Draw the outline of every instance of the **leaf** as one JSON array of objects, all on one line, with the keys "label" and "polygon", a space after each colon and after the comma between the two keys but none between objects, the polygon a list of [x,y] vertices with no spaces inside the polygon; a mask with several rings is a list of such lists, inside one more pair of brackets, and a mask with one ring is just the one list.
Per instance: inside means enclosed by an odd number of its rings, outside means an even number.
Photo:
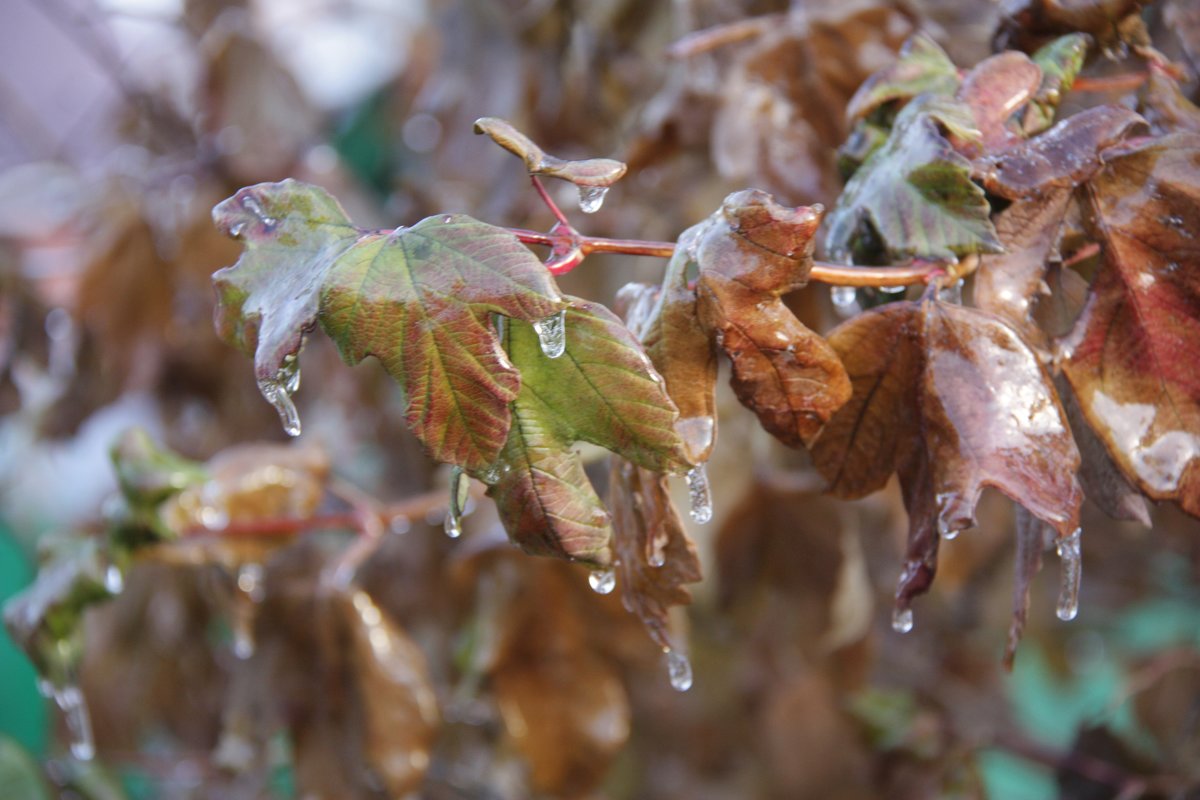
[{"label": "leaf", "polygon": [[1140,97],[1144,115],[1156,132],[1165,133],[1183,130],[1200,133],[1200,109],[1182,91],[1178,82],[1156,69],[1151,69]]},{"label": "leaf", "polygon": [[1090,34],[1102,43],[1112,43],[1120,35],[1120,23],[1125,17],[1136,12],[1148,0],[1016,0],[1005,5],[999,27],[993,41],[995,49],[1014,48],[1029,49],[1023,46],[1046,36],[1079,32]]},{"label": "leaf", "polygon": [[874,74],[861,85],[849,103],[846,112],[847,121],[851,123],[864,118],[883,105],[896,101],[907,101],[921,94],[952,95],[959,85],[957,68],[937,43],[924,33],[918,33],[909,39],[902,48],[896,63]]},{"label": "leaf", "polygon": [[1042,132],[1053,124],[1056,111],[1064,96],[1069,91],[1082,67],[1091,43],[1090,37],[1081,33],[1072,33],[1057,38],[1038,49],[1031,59],[1042,70],[1042,80],[1022,119],[1022,130],[1028,136]]},{"label": "leaf", "polygon": [[583,561],[601,567],[611,562],[609,517],[586,477],[579,456],[568,449],[576,441],[591,441],[648,467],[663,471],[684,469],[687,463],[674,427],[677,413],[659,378],[631,332],[610,312],[598,304],[572,299],[565,316],[566,346],[563,357],[547,359],[531,326],[513,320],[508,327],[509,354],[527,378],[513,407],[514,421],[498,463],[476,474],[490,485],[487,493],[495,499],[509,537],[528,552]]},{"label": "leaf", "polygon": [[475,120],[474,127],[475,133],[488,135],[494,142],[523,160],[529,173],[535,175],[545,175],[566,180],[579,186],[598,187],[609,187],[623,176],[627,170],[626,164],[612,159],[601,158],[582,160],[563,160],[545,153],[542,149],[508,122],[499,118],[486,117]]},{"label": "leaf", "polygon": [[698,317],[732,361],[731,384],[741,403],[755,412],[765,429],[790,446],[811,442],[834,411],[848,399],[850,390],[843,368],[825,341],[802,324],[781,301],[781,295],[805,285],[812,266],[813,237],[819,224],[821,207],[783,207],[762,191],[748,190],[728,196],[719,210],[694,233],[695,258],[699,266],[698,293]]},{"label": "leaf", "polygon": [[886,143],[873,153],[850,180],[829,217],[825,248],[835,260],[849,261],[858,239],[873,232],[882,240],[882,248],[891,261],[912,257],[947,259],[971,253],[999,252],[1000,245],[989,217],[990,210],[983,191],[971,181],[970,164],[939,131],[938,121],[953,113],[943,102],[928,98],[909,103],[899,114]]},{"label": "leaf", "polygon": [[1119,142],[1144,124],[1144,120],[1134,112],[1119,106],[1097,106],[1065,119],[1046,132],[1002,153],[981,159],[977,166],[988,191],[1011,200],[1046,194],[1058,189],[1071,189],[1087,181],[1101,166],[1100,151]]},{"label": "leaf", "polygon": [[1200,377],[1195,368],[1200,331],[1200,211],[1200,135],[1181,133],[1141,143],[1134,143],[1106,152],[1106,165],[1086,187],[1092,214],[1090,229],[1104,249],[1104,264],[1093,284],[1090,297],[1073,331],[1062,344],[1063,369],[1076,393],[1082,412],[1125,475],[1150,498],[1177,500],[1187,512],[1200,516]]},{"label": "leaf", "polygon": [[[1031,349],[1000,319],[975,310],[928,299],[918,303],[894,303],[866,313],[839,326],[829,336],[830,343],[844,361],[854,387],[854,396],[835,416],[813,448],[814,463],[840,497],[859,497],[880,487],[893,470],[908,478],[909,510],[932,491],[937,506],[925,512],[936,517],[937,531],[947,536],[974,524],[974,509],[984,486],[995,487],[1066,536],[1078,527],[1082,494],[1074,476],[1080,459],[1054,390]],[[928,471],[912,459],[923,450],[929,455]]]},{"label": "leaf", "polygon": [[992,56],[979,63],[965,76],[955,95],[956,99],[970,109],[981,138],[978,147],[984,152],[1002,151],[1021,139],[1019,132],[1009,121],[1030,101],[1042,83],[1042,69],[1023,53],[1016,51],[1005,51]]},{"label": "leaf", "polygon": [[50,800],[51,796],[44,777],[36,759],[22,747],[16,739],[6,734],[0,734],[0,785],[4,786],[7,795],[15,800]]},{"label": "leaf", "polygon": [[392,797],[403,797],[420,789],[440,724],[438,705],[422,651],[375,603],[364,590],[354,589],[349,592],[335,594],[334,603],[348,631],[349,645],[349,662],[363,709],[362,732],[365,758]]},{"label": "leaf", "polygon": [[493,462],[503,446],[510,422],[508,405],[517,395],[521,379],[504,354],[489,320],[493,313],[533,322],[560,311],[561,299],[546,268],[508,232],[461,215],[435,216],[385,236],[354,229],[335,200],[317,187],[286,181],[243,189],[215,209],[214,216],[221,230],[245,242],[247,250],[237,264],[214,275],[219,297],[217,324],[223,338],[255,356],[257,380],[268,397],[299,380],[295,361],[305,334],[319,321],[349,364],[374,354],[405,392],[405,421],[434,459],[477,470]]},{"label": "leaf", "polygon": [[144,428],[134,428],[123,432],[110,451],[110,456],[122,494],[131,506],[156,507],[167,498],[207,479],[207,472],[201,464],[182,457],[156,443]]},{"label": "leaf", "polygon": [[690,604],[692,597],[685,584],[701,581],[702,571],[695,545],[687,535],[676,508],[670,498],[666,477],[620,459],[612,459],[609,480],[609,506],[612,510],[617,583],[625,608],[642,620],[653,640],[662,648],[676,648],[679,644],[671,640],[668,624],[668,614],[670,606]]}]

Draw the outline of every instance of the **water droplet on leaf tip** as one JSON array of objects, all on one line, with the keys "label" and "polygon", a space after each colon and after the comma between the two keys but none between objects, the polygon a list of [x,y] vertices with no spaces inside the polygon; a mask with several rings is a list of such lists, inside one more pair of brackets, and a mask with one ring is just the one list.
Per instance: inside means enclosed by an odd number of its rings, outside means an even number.
[{"label": "water droplet on leaf tip", "polygon": [[693,676],[692,667],[687,656],[673,649],[667,649],[667,654],[668,673],[671,685],[676,691],[685,692],[691,688],[693,683]]},{"label": "water droplet on leaf tip", "polygon": [[705,524],[712,519],[713,511],[711,492],[706,469],[706,465],[702,463],[689,470],[686,476],[689,492],[690,507],[689,512],[693,520],[700,524]]},{"label": "water droplet on leaf tip", "polygon": [[892,627],[895,632],[900,633],[908,633],[914,628],[914,616],[911,608],[897,608],[893,609],[892,622]]},{"label": "water droplet on leaf tip", "polygon": [[941,538],[946,541],[952,541],[957,538],[961,531],[939,526],[941,530],[939,530]]},{"label": "water droplet on leaf tip", "polygon": [[123,591],[124,585],[124,581],[123,576],[119,568],[115,565],[110,565],[105,569],[104,582],[105,588],[110,594],[115,595],[119,594]]},{"label": "water droplet on leaf tip", "polygon": [[553,315],[534,322],[533,327],[538,336],[541,349],[544,355],[549,358],[558,358],[564,354],[566,346],[566,340],[565,309]]},{"label": "water droplet on leaf tip", "polygon": [[69,748],[73,757],[81,761],[88,761],[94,758],[95,749],[90,717],[85,697],[78,686],[70,684],[52,688],[52,695],[66,722],[69,734]]},{"label": "water droplet on leaf tip", "polygon": [[665,565],[665,553],[661,550],[655,550],[649,555],[648,560],[649,565],[656,568],[661,567]]},{"label": "water droplet on leaf tip", "polygon": [[579,194],[579,203],[581,211],[589,214],[598,212],[602,206],[609,187],[589,186],[582,186],[578,186]]},{"label": "water droplet on leaf tip", "polygon": [[447,513],[444,520],[444,530],[446,535],[452,539],[456,539],[460,537],[462,533],[461,522],[459,518],[453,514]]},{"label": "water droplet on leaf tip", "polygon": [[593,591],[599,594],[604,595],[610,594],[614,590],[616,583],[615,571],[611,569],[593,570],[588,577],[589,584]]},{"label": "water droplet on leaf tip", "polygon": [[[279,415],[284,431],[290,436],[295,437],[301,434],[301,424],[298,412],[285,385],[276,380],[260,380],[258,383],[260,391],[264,397],[276,410]],[[298,382],[298,370],[295,378],[287,375],[288,383]]]}]

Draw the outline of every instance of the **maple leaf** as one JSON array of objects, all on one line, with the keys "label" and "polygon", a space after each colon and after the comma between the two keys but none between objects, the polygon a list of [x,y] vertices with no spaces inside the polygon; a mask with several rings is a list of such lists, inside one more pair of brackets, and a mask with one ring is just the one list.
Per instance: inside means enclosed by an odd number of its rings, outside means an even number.
[{"label": "maple leaf", "polygon": [[355,229],[335,200],[319,188],[290,180],[246,188],[216,207],[214,217],[221,230],[245,243],[246,251],[236,264],[214,275],[218,291],[217,327],[223,338],[255,357],[256,376],[265,395],[279,407],[298,380],[296,359],[306,334],[319,322],[350,365],[374,354],[404,390],[406,422],[434,459],[476,469],[494,462],[506,438],[510,422],[509,403],[517,396],[521,377],[506,357],[491,326],[490,315],[497,314],[532,322],[558,313],[563,303],[547,270],[512,234],[462,215],[438,215],[386,235]]},{"label": "maple leaf", "polygon": [[685,234],[682,247],[699,265],[697,288],[699,320],[731,359],[733,370],[731,384],[739,400],[757,414],[764,428],[791,447],[810,442],[836,409],[849,398],[850,386],[835,354],[821,337],[804,326],[781,301],[781,295],[806,285],[812,265],[813,237],[820,222],[821,207],[790,208],[777,204],[771,196],[756,190],[747,190],[727,196],[720,210]]},{"label": "maple leaf", "polygon": [[514,422],[498,462],[475,474],[489,484],[488,494],[496,500],[509,537],[528,552],[574,559],[604,567],[611,561],[609,516],[588,481],[579,456],[568,448],[577,441],[590,441],[657,472],[686,469],[687,461],[674,426],[678,414],[656,372],[632,333],[609,311],[599,304],[572,299],[565,315],[566,345],[563,357],[547,359],[531,326],[515,321],[508,323],[508,353],[524,377],[521,391],[513,406]]},{"label": "maple leaf", "polygon": [[956,137],[969,137],[973,123],[968,110],[945,99],[926,95],[907,104],[898,116],[886,142],[867,159],[850,180],[828,220],[825,248],[835,260],[849,261],[856,244],[876,235],[889,260],[917,257],[947,259],[971,253],[999,252],[1000,246],[990,219],[990,209],[983,190],[971,180],[971,163],[942,135],[939,124],[957,132]]},{"label": "maple leaf", "polygon": [[1104,262],[1073,332],[1062,342],[1063,370],[1076,393],[1082,412],[1123,472],[1149,498],[1177,500],[1187,512],[1200,516],[1200,374],[1195,368],[1200,331],[1200,212],[1200,134],[1181,133],[1108,149],[1103,167],[1085,188],[1091,211],[1090,231],[1103,246]]},{"label": "maple leaf", "polygon": [[974,524],[974,509],[984,485],[995,487],[1067,536],[1077,528],[1082,494],[1074,475],[1080,459],[1057,397],[1035,354],[1005,323],[990,314],[930,299],[886,305],[841,324],[828,339],[844,362],[854,387],[853,397],[831,420],[812,450],[814,462],[838,497],[860,497],[882,487],[892,471],[910,468],[916,451],[926,450],[929,460],[927,485],[937,498],[935,513],[938,530],[947,536]]}]

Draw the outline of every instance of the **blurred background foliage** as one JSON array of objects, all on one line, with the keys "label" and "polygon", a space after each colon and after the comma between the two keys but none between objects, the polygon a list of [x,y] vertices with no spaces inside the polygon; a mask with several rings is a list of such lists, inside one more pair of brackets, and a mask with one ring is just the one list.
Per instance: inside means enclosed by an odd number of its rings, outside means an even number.
[{"label": "blurred background foliage", "polygon": [[[590,592],[585,570],[511,551],[488,501],[480,501],[457,542],[440,533],[445,474],[429,462],[400,422],[398,392],[374,361],[347,370],[324,339],[305,350],[302,442],[285,447],[275,412],[258,395],[249,363],[214,337],[210,275],[239,252],[211,226],[211,206],[245,184],[293,176],[329,188],[364,225],[407,225],[431,213],[465,212],[495,224],[544,229],[550,222],[516,161],[471,132],[475,117],[504,116],[557,156],[623,158],[631,170],[586,227],[588,234],[670,240],[742,186],[763,187],[788,204],[831,202],[841,189],[834,152],[848,134],[841,111],[857,86],[921,28],[966,66],[988,55],[1001,10],[989,0],[847,0],[838,4],[775,0],[7,0],[0,16],[0,600],[31,582],[38,560],[106,533],[179,537],[121,564],[116,598],[86,611],[79,682],[91,713],[97,757],[79,761],[67,748],[74,735],[38,692],[31,663],[0,633],[0,782],[6,797],[181,798],[418,796],[440,798],[605,797],[669,798],[1200,797],[1200,525],[1171,507],[1155,508],[1152,531],[1085,510],[1083,611],[1070,625],[1055,619],[1053,569],[1035,582],[1029,626],[1011,675],[1000,667],[1012,591],[1012,508],[998,496],[986,498],[979,528],[943,549],[941,575],[908,636],[892,633],[887,620],[906,527],[897,487],[855,504],[822,498],[801,456],[777,446],[723,388],[721,438],[710,466],[718,511],[712,525],[693,529],[707,574],[676,626],[690,632],[695,687],[671,692],[660,653],[615,598]],[[596,256],[561,282],[565,291],[609,303],[624,282],[658,278],[661,261]],[[1161,50],[1193,69],[1200,54],[1200,24],[1189,0],[1162,0],[1142,12]],[[788,300],[808,325],[826,331],[835,321],[826,290],[812,287]],[[169,509],[137,481],[119,486],[108,451],[121,440],[118,461],[169,487]],[[386,506],[393,524],[363,549],[356,512]],[[749,20],[715,45],[670,46],[692,31]],[[353,591],[328,591],[329,570],[346,564],[358,571]],[[300,514],[326,521],[301,532],[269,525]],[[207,537],[203,532],[241,523],[245,537]],[[160,460],[157,445],[194,462]],[[119,438],[136,425],[148,438]],[[605,468],[588,469],[602,490]]]}]

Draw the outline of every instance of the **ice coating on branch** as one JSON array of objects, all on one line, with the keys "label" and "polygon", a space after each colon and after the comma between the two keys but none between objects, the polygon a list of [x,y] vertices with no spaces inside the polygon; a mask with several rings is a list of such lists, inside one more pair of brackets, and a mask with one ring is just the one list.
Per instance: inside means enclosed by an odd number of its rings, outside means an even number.
[{"label": "ice coating on branch", "polygon": [[958,305],[962,305],[962,291],[964,280],[961,278],[953,283],[939,288],[937,295],[939,301]]},{"label": "ice coating on branch", "polygon": [[566,333],[565,310],[532,323],[533,327],[538,336],[541,349],[544,355],[552,359],[561,357],[565,351],[566,341]]},{"label": "ice coating on branch", "polygon": [[1081,579],[1082,566],[1081,561],[1081,529],[1077,529],[1071,534],[1056,541],[1056,549],[1061,562],[1061,575],[1060,592],[1057,604],[1056,612],[1059,619],[1065,621],[1073,620],[1078,614],[1078,597]]},{"label": "ice coating on branch", "polygon": [[459,538],[462,533],[461,521],[469,496],[469,481],[464,471],[458,467],[454,467],[451,471],[449,482],[449,500],[446,514],[444,520],[444,529],[447,536],[451,538]]},{"label": "ice coating on branch", "polygon": [[598,212],[601,208],[605,198],[609,190],[608,186],[596,186],[578,185],[579,197],[579,203],[581,211],[589,214]]},{"label": "ice coating on branch", "polygon": [[908,633],[914,628],[914,616],[911,608],[905,607],[897,607],[893,610],[892,621],[892,629],[898,633]]},{"label": "ice coating on branch", "polygon": [[673,689],[682,692],[688,691],[693,683],[693,675],[691,663],[686,655],[672,648],[667,648],[666,653],[669,679]]},{"label": "ice coating on branch", "polygon": [[616,583],[615,571],[613,569],[593,570],[589,575],[588,581],[592,590],[599,594],[604,595],[610,594],[614,590]]},{"label": "ice coating on branch", "polygon": [[686,475],[689,493],[690,508],[689,513],[693,520],[700,524],[705,524],[711,520],[713,513],[713,508],[710,487],[705,464],[702,463],[690,469]]},{"label": "ice coating on branch", "polygon": [[81,761],[91,761],[95,754],[94,739],[89,711],[86,703],[86,699],[78,685],[71,681],[58,686],[43,678],[38,684],[40,693],[44,696],[52,699],[63,714],[68,730],[70,751],[73,757]]},{"label": "ice coating on branch", "polygon": [[274,378],[258,378],[258,387],[263,396],[277,411],[285,432],[292,437],[300,436],[301,424],[298,412],[291,397],[300,387],[300,372],[298,358],[293,355],[285,359],[283,366]]}]

